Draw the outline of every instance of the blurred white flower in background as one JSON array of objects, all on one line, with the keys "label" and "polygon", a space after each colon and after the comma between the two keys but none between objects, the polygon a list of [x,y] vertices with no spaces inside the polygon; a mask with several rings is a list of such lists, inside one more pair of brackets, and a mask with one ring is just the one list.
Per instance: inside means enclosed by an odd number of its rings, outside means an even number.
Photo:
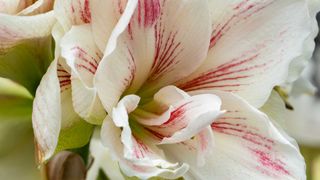
[{"label": "blurred white flower in background", "polygon": [[[319,92],[318,88],[320,84],[319,74],[320,70],[320,53],[320,49],[318,48],[314,56],[314,61],[316,62],[311,62],[303,73],[303,77],[294,83],[292,91],[292,96],[287,100],[290,102],[294,109],[293,111],[287,110],[288,118],[285,124],[285,126],[290,135],[291,135],[302,145],[306,145],[311,146],[320,147],[320,103]],[[296,91],[304,91],[304,93],[300,95],[296,94]],[[311,82],[317,86],[312,87]],[[309,80],[308,84],[302,84]],[[315,77],[317,73],[318,77]],[[305,86],[307,85],[307,89]]]}]

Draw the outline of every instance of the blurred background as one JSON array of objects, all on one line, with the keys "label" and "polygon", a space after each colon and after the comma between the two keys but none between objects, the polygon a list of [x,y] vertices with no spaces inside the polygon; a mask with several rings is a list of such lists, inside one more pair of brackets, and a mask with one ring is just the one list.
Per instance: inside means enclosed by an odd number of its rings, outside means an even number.
[{"label": "blurred background", "polygon": [[[8,77],[18,82],[26,78],[34,84],[25,85],[27,89],[5,78],[9,73],[0,73],[0,166],[0,180],[21,180],[21,176],[25,180],[34,180],[41,179],[41,171],[38,170],[35,162],[32,125],[31,122],[32,102],[36,87],[45,71],[49,63],[43,63],[34,67],[28,64],[28,60],[22,60],[29,57],[28,54],[17,55],[13,51],[10,56],[12,61],[12,67],[4,67],[12,71],[15,77]],[[287,101],[293,108],[293,110],[286,109],[286,120],[281,124],[286,132],[297,140],[302,153],[305,158],[307,165],[307,172],[308,180],[320,180],[320,35],[315,39],[316,47],[313,57],[308,66],[303,73],[302,77],[294,83],[290,95]],[[33,77],[25,77],[24,72],[15,73],[18,70],[13,67],[16,59],[25,63],[24,68],[28,72],[37,72]],[[7,58],[0,54],[0,70],[3,66],[1,60]],[[35,59],[41,59],[41,54],[36,54]],[[317,17],[319,24],[320,20],[320,13]],[[305,89],[308,90],[301,90],[301,86]]]}]

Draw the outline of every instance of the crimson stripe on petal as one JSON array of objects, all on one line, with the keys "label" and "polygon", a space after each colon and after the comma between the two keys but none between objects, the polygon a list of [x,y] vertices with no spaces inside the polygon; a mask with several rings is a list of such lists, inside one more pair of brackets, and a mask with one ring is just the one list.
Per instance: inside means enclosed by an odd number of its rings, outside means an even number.
[{"label": "crimson stripe on petal", "polygon": [[235,26],[240,23],[247,20],[249,18],[254,14],[259,12],[270,5],[274,2],[274,0],[270,0],[262,2],[250,2],[250,0],[246,0],[242,1],[233,8],[234,13],[233,13],[231,17],[226,17],[224,23],[219,23],[216,25],[214,25],[213,30],[210,41],[210,49],[214,47],[221,38],[234,26]]},{"label": "crimson stripe on petal", "polygon": [[71,78],[70,80],[71,75],[64,69],[60,63],[58,63],[57,69],[57,73],[60,85],[60,91],[62,92],[69,89],[71,86]]}]

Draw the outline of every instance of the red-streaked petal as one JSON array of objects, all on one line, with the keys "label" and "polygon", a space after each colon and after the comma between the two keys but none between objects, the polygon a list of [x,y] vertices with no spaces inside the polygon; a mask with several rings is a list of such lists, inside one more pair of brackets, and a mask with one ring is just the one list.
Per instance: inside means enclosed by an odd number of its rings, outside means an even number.
[{"label": "red-streaked petal", "polygon": [[96,90],[93,86],[93,79],[101,58],[103,56],[96,46],[93,38],[90,25],[86,24],[82,24],[84,25],[73,26],[69,32],[62,38],[60,44],[62,57],[64,57],[67,63],[72,70],[72,75],[71,79],[72,83],[72,88],[73,104],[76,111],[80,116],[89,122],[96,124],[100,124],[105,117],[105,111],[104,111],[100,101],[97,96]]},{"label": "red-streaked petal", "polygon": [[64,30],[67,31],[71,28],[72,25],[79,25],[89,23],[91,22],[91,12],[90,5],[91,1],[87,0],[67,0],[69,1],[61,0],[56,0],[54,6],[54,12],[56,17],[58,21],[63,27]]},{"label": "red-streaked petal", "polygon": [[96,43],[98,47],[101,52],[104,52],[105,49],[109,38],[115,26],[123,13],[125,8],[127,4],[127,0],[110,0],[106,1],[91,1],[90,4],[90,8],[92,9],[91,13],[92,19],[91,24],[94,37]]},{"label": "red-streaked petal", "polygon": [[44,76],[37,90],[36,95],[34,100],[33,109],[32,119],[34,132],[37,146],[37,154],[39,162],[43,162],[51,157],[55,151],[58,141],[61,125],[61,104],[60,95],[59,80],[57,74],[57,62],[56,60],[52,62],[47,72]]},{"label": "red-streaked petal", "polygon": [[127,47],[122,41],[117,42],[119,37],[125,30],[128,24],[136,6],[137,2],[136,0],[130,0],[127,4],[123,14],[119,20],[108,42],[109,42],[106,49],[104,59],[100,62],[95,78],[95,86],[96,88],[102,103],[105,109],[108,113],[112,113],[112,108],[116,105],[125,89],[129,87],[134,75],[135,67],[134,59],[130,51],[119,51],[114,49],[118,46],[118,43],[120,47]]},{"label": "red-streaked petal", "polygon": [[[220,109],[221,101],[217,96],[210,94],[201,94],[203,95],[189,96],[179,100],[170,104],[166,104],[159,102],[160,103],[156,109],[161,109],[161,106],[165,106],[170,109],[171,108],[172,110],[168,119],[159,125],[147,126],[146,128],[157,137],[161,136],[163,138],[161,141],[162,144],[175,143],[187,140],[194,136],[201,131],[211,124],[222,112]],[[176,89],[169,86],[160,90],[158,94],[162,94],[162,97],[170,97],[170,94],[173,94],[177,93]],[[150,119],[151,122],[154,119]],[[157,122],[153,123],[157,125]]]},{"label": "red-streaked petal", "polygon": [[[194,136],[194,138],[175,144],[169,144],[161,145],[161,147],[164,151],[166,156],[170,159],[177,161],[186,162],[192,166],[200,167],[204,166],[206,162],[206,158],[212,154],[214,146],[214,139],[212,129],[209,125],[208,127],[199,132],[198,134]],[[178,158],[174,155],[178,152],[180,155]],[[180,160],[179,157],[184,157]]]},{"label": "red-streaked petal", "polygon": [[[305,179],[305,166],[304,161],[297,147],[288,140],[271,122],[267,116],[250,105],[243,99],[231,93],[211,91],[222,99],[222,108],[228,111],[212,124],[212,128],[214,133],[214,147],[211,156],[207,158],[206,164],[202,167],[192,166],[191,171],[192,175],[197,179],[201,179],[207,177],[213,177],[219,179],[231,178],[240,179]],[[176,152],[176,158],[184,158]],[[199,91],[196,93],[209,93],[209,91]]]},{"label": "red-streaked petal", "polygon": [[147,103],[142,105],[137,109],[132,114],[139,123],[149,126],[157,126],[162,124],[169,120],[172,112],[174,111],[174,107],[172,105],[182,100],[190,97],[187,93],[179,89],[174,86],[168,86],[166,87],[161,89],[154,95],[153,100]]},{"label": "red-streaked petal", "polygon": [[282,83],[286,80],[290,63],[296,58],[304,53],[310,53],[304,51],[304,42],[313,31],[313,23],[310,18],[306,1],[298,0],[288,0],[280,1],[268,0],[264,1],[248,0],[226,1],[216,1],[212,0],[212,5],[213,29],[210,49],[207,59],[201,67],[188,78],[182,82],[178,82],[178,87],[186,91],[190,91],[202,89],[214,89],[233,92],[239,95],[257,107],[260,107],[267,99],[273,87]]},{"label": "red-streaked petal", "polygon": [[[208,37],[210,36],[209,15],[206,1],[157,1],[139,1],[130,22],[127,22],[126,29],[118,36],[111,36],[105,54],[112,53],[104,57],[98,69],[97,77],[97,81],[98,92],[106,109],[109,111],[111,104],[117,101],[123,93],[128,94],[132,94],[141,88],[141,96],[150,96],[162,87],[178,79],[187,75],[199,65],[200,65],[207,52],[207,47],[209,43]],[[196,39],[189,34],[200,34]],[[147,86],[142,86],[146,81],[148,81]],[[107,97],[103,93],[109,95]],[[122,17],[127,18],[123,15]]]},{"label": "red-streaked petal", "polygon": [[121,169],[128,177],[135,176],[142,179],[147,179],[156,176],[166,178],[173,179],[177,178],[181,176],[188,170],[188,166],[184,164],[180,166],[178,163],[174,164],[168,162],[164,159],[160,150],[153,146],[149,144],[145,144],[145,139],[141,139],[133,136],[132,134],[128,134],[131,142],[132,154],[126,156],[125,149],[124,145],[128,145],[129,141],[124,144],[121,141],[120,137],[122,138],[124,134],[122,133],[120,128],[115,126],[111,119],[107,117],[104,122],[102,128],[101,133],[103,144],[108,147],[114,159],[118,161]]},{"label": "red-streaked petal", "polygon": [[[165,1],[161,0],[143,1],[139,1],[137,9],[127,29],[128,34],[126,38],[132,47],[133,55],[138,59],[145,59],[143,69],[144,73],[147,77],[146,81],[142,88],[141,93],[148,95],[154,93],[162,87],[170,84],[188,75],[198,67],[205,58],[209,41],[207,39],[210,35],[210,28],[209,24],[210,20],[207,1]],[[146,49],[144,53],[139,47]],[[137,65],[138,73],[141,66]],[[141,42],[147,42],[142,45]],[[133,84],[137,84],[134,80]],[[190,36],[192,34],[197,36]],[[146,54],[149,56],[142,56]],[[138,83],[138,87],[141,85]]]},{"label": "red-streaked petal", "polygon": [[93,78],[98,66],[100,61],[102,57],[102,53],[98,49],[95,44],[91,30],[90,25],[84,24],[85,25],[74,26],[65,34],[61,40],[60,44],[61,50],[61,55],[65,58],[67,63],[76,75],[75,78],[78,78],[82,80],[84,84],[88,87],[93,87]]},{"label": "red-streaked petal", "polygon": [[0,53],[22,41],[45,37],[50,35],[53,26],[55,22],[55,20],[53,12],[49,12],[43,14],[32,16],[15,16],[3,14],[0,13]]}]

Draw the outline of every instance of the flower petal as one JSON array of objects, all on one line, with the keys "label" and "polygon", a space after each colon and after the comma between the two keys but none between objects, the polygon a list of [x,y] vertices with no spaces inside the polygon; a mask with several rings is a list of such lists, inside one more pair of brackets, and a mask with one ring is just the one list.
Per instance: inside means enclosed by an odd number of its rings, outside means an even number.
[{"label": "flower petal", "polygon": [[127,3],[127,0],[110,0],[106,1],[94,1],[90,2],[91,13],[92,21],[91,20],[93,34],[95,41],[101,52],[104,52],[105,49],[109,38],[115,26],[123,13]]},{"label": "flower petal", "polygon": [[71,28],[72,25],[79,25],[92,22],[91,21],[91,12],[90,5],[91,1],[87,0],[67,0],[69,1],[61,0],[56,0],[54,6],[54,12],[56,17],[58,21],[63,27],[64,30],[67,31]]},{"label": "flower petal", "polygon": [[[160,177],[170,179],[175,179],[183,175],[188,169],[188,165],[185,164],[181,165],[176,164],[172,164],[160,158],[160,156],[152,151],[150,151],[154,149],[148,149],[150,148],[141,141],[137,142],[135,138],[132,139],[134,143],[134,147],[136,151],[137,155],[145,156],[139,162],[139,158],[134,161],[132,159],[128,159],[124,157],[124,148],[119,137],[121,136],[121,132],[120,128],[116,127],[110,118],[107,117],[104,122],[102,128],[101,134],[103,143],[111,152],[113,156],[119,163],[121,169],[126,175],[131,177],[135,176],[141,179],[147,179],[153,177]],[[151,161],[150,164],[144,162],[142,166],[142,160],[146,161]]]},{"label": "flower petal", "polygon": [[[57,60],[54,60],[50,66],[47,73],[44,76],[37,90],[36,96],[34,101],[32,119],[33,125],[38,151],[38,159],[40,163],[42,163],[47,160],[56,152],[66,149],[80,147],[86,144],[89,140],[93,129],[90,125],[86,123],[74,112],[71,97],[71,87],[70,75],[64,70],[60,64],[57,65]],[[81,131],[81,134],[77,133]]]},{"label": "flower petal", "polygon": [[7,14],[15,14],[24,9],[33,3],[32,1],[28,0],[1,0],[0,3],[0,13]]},{"label": "flower petal", "polygon": [[133,112],[132,116],[141,124],[149,126],[157,126],[161,125],[170,119],[171,114],[174,110],[174,107],[172,105],[187,98],[190,98],[190,95],[179,89],[174,86],[167,86],[167,87],[160,89],[154,96],[152,101],[148,102],[146,102]]},{"label": "flower petal", "polygon": [[17,14],[20,15],[26,15],[31,16],[29,15],[34,15],[46,12],[53,9],[54,0],[37,0],[35,3],[30,6],[24,9]]},{"label": "flower petal", "polygon": [[[162,104],[168,107],[172,106],[172,110],[169,117],[166,121],[159,125],[147,127],[152,132],[156,132],[159,137],[160,134],[163,138],[160,144],[175,143],[187,140],[191,138],[197,134],[211,124],[217,117],[223,113],[220,109],[221,102],[218,96],[210,94],[202,94],[200,95],[190,96],[183,99],[177,101],[171,104]],[[169,95],[175,93],[178,91],[170,86],[159,90],[158,98],[160,93],[162,97],[171,97],[176,95]]]},{"label": "flower petal", "polygon": [[56,59],[49,67],[47,72],[44,76],[37,90],[36,95],[34,100],[33,109],[32,119],[34,132],[35,135],[38,153],[38,159],[41,163],[48,159],[52,156],[56,148],[61,127],[61,110],[60,89],[60,85],[59,80],[57,74],[57,61]]},{"label": "flower petal", "polygon": [[[215,178],[220,179],[305,179],[305,166],[303,158],[300,154],[298,149],[295,145],[290,143],[282,133],[278,131],[267,116],[254,108],[241,98],[233,94],[224,92],[212,91],[212,93],[217,94],[222,100],[222,108],[228,111],[211,125],[214,133],[215,143],[215,148],[212,149],[212,155],[208,157],[204,167],[199,167],[192,165],[190,172],[194,178],[199,179]],[[174,157],[182,160],[186,158],[182,152],[188,150],[185,148],[173,150],[169,153],[174,153]],[[208,93],[208,91],[199,91],[196,93]]]},{"label": "flower petal", "polygon": [[[267,99],[273,87],[282,83],[286,80],[289,70],[289,66],[293,59],[304,53],[304,40],[310,41],[309,35],[314,32],[313,23],[309,15],[307,3],[303,0],[293,0],[276,1],[272,0],[260,1],[254,0],[220,1],[212,0],[211,4],[213,29],[208,57],[204,64],[186,80],[178,83],[178,87],[186,91],[202,89],[215,89],[234,92],[244,98],[256,107],[260,107]],[[232,49],[232,53],[228,52]],[[259,87],[259,91],[255,90]]]},{"label": "flower petal", "polygon": [[96,73],[95,81],[95,85],[102,103],[107,112],[110,113],[112,112],[112,108],[116,105],[125,89],[127,88],[128,84],[131,80],[126,78],[131,77],[134,67],[132,61],[132,57],[130,53],[118,52],[116,51],[112,53],[117,46],[118,36],[124,31],[128,24],[136,6],[138,0],[130,0],[127,4],[123,14],[119,20],[109,40],[104,57],[99,66]]},{"label": "flower petal", "polygon": [[[128,34],[127,38],[131,39],[132,49],[135,59],[143,59],[144,67],[144,74],[148,75],[148,79],[141,92],[151,94],[159,90],[160,88],[170,84],[188,75],[196,69],[203,61],[207,54],[207,50],[209,43],[208,37],[210,37],[210,19],[208,5],[206,1],[198,1],[194,0],[188,1],[175,1],[153,0],[154,1],[140,0],[137,9],[128,27]],[[145,47],[145,51],[138,50]],[[149,56],[143,56],[143,54],[149,54]],[[145,45],[140,42],[147,42]],[[140,68],[138,63],[137,70]],[[190,36],[192,34],[195,36]]]},{"label": "flower petal", "polygon": [[144,83],[145,83],[141,88],[140,94],[150,95],[157,91],[162,87],[170,84],[188,75],[201,64],[207,53],[207,49],[209,42],[208,37],[210,37],[210,19],[208,5],[206,1],[165,1],[161,0],[145,1],[138,1],[137,9],[127,28],[124,40],[128,50],[132,52],[133,57],[136,69],[129,92],[133,92],[139,88]]},{"label": "flower petal", "polygon": [[[153,1],[139,1],[136,9],[130,21],[125,24],[126,28],[119,37],[111,37],[106,49],[105,56],[98,69],[97,77],[97,81],[98,92],[107,111],[117,102],[122,94],[131,94],[140,89],[144,82],[148,81],[148,85],[141,89],[141,95],[152,97],[152,93],[156,92],[160,88],[177,80],[178,79],[187,75],[199,65],[200,65],[207,52],[207,47],[209,43],[210,32],[209,21],[209,13],[206,1],[165,1],[155,0]],[[197,38],[189,34],[198,34]],[[116,27],[115,31],[119,32]],[[104,92],[99,93],[100,90]],[[109,96],[103,95],[103,93]]]},{"label": "flower petal", "polygon": [[[106,114],[100,101],[97,96],[96,90],[93,86],[93,80],[95,73],[100,61],[102,55],[96,46],[94,42],[92,34],[90,25],[85,24],[83,25],[73,26],[70,31],[69,30],[61,40],[61,55],[65,58],[68,65],[72,70],[71,77],[72,84],[72,88],[73,104],[76,111],[80,116],[89,122],[96,124],[100,124],[105,117]],[[85,36],[82,34],[86,34]]]},{"label": "flower petal", "polygon": [[93,163],[88,171],[86,179],[89,180],[96,180],[99,174],[99,171],[103,170],[103,171],[107,176],[107,177],[111,179],[124,180],[124,178],[121,173],[117,162],[111,158],[110,153],[110,151],[102,144],[100,136],[100,129],[97,128],[94,133],[91,139],[90,144],[90,152],[93,157]]},{"label": "flower petal", "polygon": [[96,46],[92,34],[90,25],[85,24],[83,25],[73,26],[63,37],[60,42],[61,52],[61,56],[65,58],[68,65],[72,69],[76,76],[75,78],[80,78],[84,82],[87,87],[93,87],[93,77],[95,73],[101,59],[102,54],[101,53]]},{"label": "flower petal", "polygon": [[13,46],[22,41],[27,40],[49,36],[52,28],[55,22],[55,20],[53,12],[50,12],[42,14],[33,16],[15,16],[3,14],[0,14],[0,53],[4,52],[9,48]]},{"label": "flower petal", "polygon": [[55,151],[58,152],[67,149],[71,149],[81,147],[88,143],[90,139],[91,135],[93,131],[93,126],[87,123],[81,118],[79,116],[75,111],[73,105],[71,84],[70,75],[64,70],[60,64],[58,64],[58,75],[60,84],[61,98],[61,129],[57,146]]},{"label": "flower petal", "polygon": [[[174,161],[186,162],[192,166],[200,167],[204,166],[207,160],[207,157],[211,155],[213,151],[214,145],[214,140],[213,133],[210,125],[197,134],[193,138],[177,144],[167,144],[161,145],[161,147],[164,151],[169,159],[176,160]],[[177,158],[175,155],[178,151],[182,155]],[[183,159],[179,159],[179,157],[183,157]]]}]

